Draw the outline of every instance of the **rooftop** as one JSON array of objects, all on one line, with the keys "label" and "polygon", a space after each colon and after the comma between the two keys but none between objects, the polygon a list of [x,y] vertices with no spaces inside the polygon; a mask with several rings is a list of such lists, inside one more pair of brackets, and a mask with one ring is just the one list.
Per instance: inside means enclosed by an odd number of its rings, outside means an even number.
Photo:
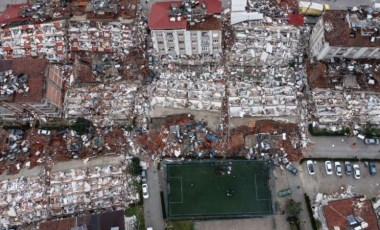
[{"label": "rooftop", "polygon": [[[157,2],[152,5],[151,12],[149,16],[148,24],[151,29],[186,29],[189,20],[190,21],[201,22],[200,18],[202,18],[206,15],[221,14],[221,5],[222,5],[220,0],[202,0],[197,2],[193,1],[189,1],[185,0],[185,1],[159,2]],[[192,10],[185,10],[185,6],[191,7]],[[169,15],[172,13],[172,16]]]},{"label": "rooftop", "polygon": [[10,5],[0,16],[0,24],[6,23],[10,23],[20,21],[28,20],[30,18],[28,17],[23,17],[19,16],[20,9],[21,9],[24,7],[30,7],[30,4],[16,4],[14,5]]},{"label": "rooftop", "polygon": [[[363,22],[362,27],[358,28],[358,27],[354,30],[350,28],[349,24],[346,18],[347,14],[350,14],[350,19],[353,15],[354,18],[359,19],[364,16],[356,13],[345,11],[336,11],[327,11],[323,14],[324,24],[326,28],[325,31],[325,40],[332,46],[357,47],[376,47],[380,46],[380,39],[375,39],[375,41],[371,42],[372,35],[363,35],[362,31],[372,29],[364,26],[368,20],[362,19]],[[375,16],[373,19],[369,20],[375,21]],[[373,33],[378,33],[377,31]]]},{"label": "rooftop", "polygon": [[205,19],[205,21],[191,25],[188,26],[188,30],[221,30],[222,28],[222,26],[221,19],[211,16],[206,16]]},{"label": "rooftop", "polygon": [[327,223],[328,229],[334,229],[334,227],[338,227],[341,229],[346,229],[349,224],[347,218],[348,216],[352,215],[356,217],[361,217],[364,221],[368,223],[369,227],[368,226],[367,230],[375,230],[379,229],[377,222],[377,218],[375,213],[372,207],[371,201],[367,199],[361,202],[359,197],[355,197],[346,199],[332,201],[328,202],[328,205],[324,206],[323,209],[324,214]]},{"label": "rooftop", "polygon": [[44,72],[46,68],[47,63],[47,59],[40,59],[22,58],[20,59],[16,59],[12,61],[12,70],[17,74],[23,73],[29,75],[28,79],[29,93],[25,96],[19,94],[15,94],[13,101],[18,103],[31,102],[41,102],[43,96],[43,92]]},{"label": "rooftop", "polygon": [[89,229],[95,230],[110,229],[113,227],[119,227],[119,230],[125,230],[124,218],[124,214],[123,210],[117,210],[119,211],[108,212],[90,215],[74,217],[72,218],[65,218],[60,220],[56,220],[45,222],[40,225],[40,230],[50,230],[52,225],[57,230],[69,230],[75,227],[85,226]]}]

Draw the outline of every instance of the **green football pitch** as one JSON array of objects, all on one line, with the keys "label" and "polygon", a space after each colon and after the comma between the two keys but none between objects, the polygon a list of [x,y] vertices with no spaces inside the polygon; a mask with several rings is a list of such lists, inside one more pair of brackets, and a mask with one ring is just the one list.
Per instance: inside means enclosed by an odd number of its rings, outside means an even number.
[{"label": "green football pitch", "polygon": [[206,161],[178,162],[166,163],[166,167],[165,176],[167,185],[166,210],[168,219],[215,218],[229,218],[238,217],[259,216],[272,214],[272,209],[271,194],[269,186],[269,174],[268,163],[265,161],[232,161]]}]

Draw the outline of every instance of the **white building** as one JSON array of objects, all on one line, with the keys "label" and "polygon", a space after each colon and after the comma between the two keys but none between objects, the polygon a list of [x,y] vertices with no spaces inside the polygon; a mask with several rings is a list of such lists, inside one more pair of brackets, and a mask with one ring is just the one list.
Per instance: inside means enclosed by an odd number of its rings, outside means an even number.
[{"label": "white building", "polygon": [[155,2],[152,6],[148,24],[151,30],[151,34],[154,50],[157,55],[169,55],[173,58],[182,55],[186,55],[190,56],[194,55],[211,56],[212,59],[218,59],[222,49],[221,45],[222,35],[221,30],[222,26],[220,18],[221,10],[221,2],[218,0],[189,1],[164,2]]}]

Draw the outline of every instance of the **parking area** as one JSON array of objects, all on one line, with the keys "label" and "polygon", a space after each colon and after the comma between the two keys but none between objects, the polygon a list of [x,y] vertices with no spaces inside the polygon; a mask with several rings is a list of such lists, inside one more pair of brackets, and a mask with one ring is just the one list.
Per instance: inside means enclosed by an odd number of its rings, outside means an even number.
[{"label": "parking area", "polygon": [[[314,161],[315,173],[313,176],[309,174],[307,169],[306,162],[304,162],[300,165],[299,169],[304,191],[308,194],[314,199],[317,193],[331,194],[336,192],[339,193],[346,191],[349,186],[352,186],[350,190],[354,193],[367,195],[365,196],[370,197],[376,196],[380,190],[380,176],[378,172],[376,175],[370,175],[368,168],[363,162],[351,162],[351,165],[355,163],[359,165],[360,169],[361,179],[355,179],[352,172],[350,176],[345,174],[344,165],[344,161],[340,162],[343,168],[342,176],[337,176],[334,167],[334,161],[331,161],[333,167],[333,171],[332,175],[328,175],[325,168],[325,161]],[[375,163],[378,170],[379,168],[379,164]]]}]

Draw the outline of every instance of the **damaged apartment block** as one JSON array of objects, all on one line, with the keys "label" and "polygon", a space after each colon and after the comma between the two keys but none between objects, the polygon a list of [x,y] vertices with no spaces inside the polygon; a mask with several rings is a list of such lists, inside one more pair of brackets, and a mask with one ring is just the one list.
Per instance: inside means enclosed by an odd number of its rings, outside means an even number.
[{"label": "damaged apartment block", "polygon": [[356,7],[351,8],[349,11],[329,11],[325,12],[313,29],[310,41],[310,54],[318,60],[329,60],[335,57],[339,58],[362,59],[380,59],[380,37],[379,33],[380,19],[379,15],[380,11],[380,4],[378,2],[372,6],[368,6],[360,8]]},{"label": "damaged apartment block", "polygon": [[289,62],[293,60],[297,57],[302,54],[302,50],[300,50],[301,30],[299,26],[303,26],[303,16],[296,14],[288,14],[286,10],[282,9],[280,5],[274,7],[273,3],[262,1],[253,1],[233,0],[231,6],[231,24],[235,32],[235,41],[232,48],[227,57],[230,65],[258,66],[271,65],[287,66]]},{"label": "damaged apartment block", "polygon": [[163,62],[177,62],[191,64],[200,64],[206,62],[219,62],[222,50],[221,49],[222,36],[221,29],[222,26],[220,17],[221,11],[221,1],[203,0],[199,1],[189,0],[182,0],[184,1],[158,2],[153,4],[149,18],[148,25],[151,31],[151,36],[154,50],[154,54],[161,57]]}]

